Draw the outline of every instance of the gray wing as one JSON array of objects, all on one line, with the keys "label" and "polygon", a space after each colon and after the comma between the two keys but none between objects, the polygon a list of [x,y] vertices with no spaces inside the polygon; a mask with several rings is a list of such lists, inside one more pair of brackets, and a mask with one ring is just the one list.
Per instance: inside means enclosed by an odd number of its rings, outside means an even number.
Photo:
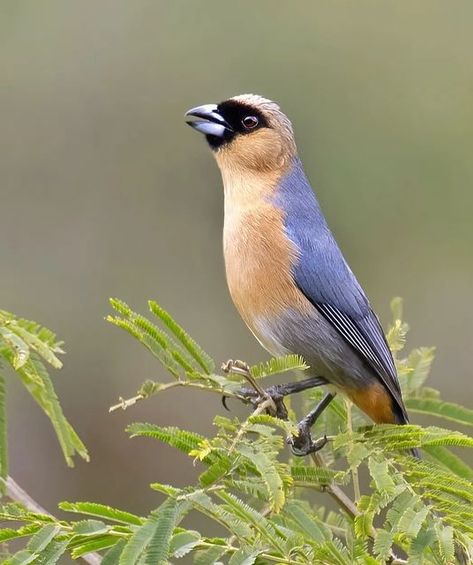
[{"label": "gray wing", "polygon": [[293,272],[296,285],[320,313],[353,349],[355,353],[371,367],[381,382],[391,394],[398,408],[399,415],[407,422],[407,416],[393,359],[378,319],[372,310],[362,289],[346,262],[328,227],[311,187],[304,173],[300,160],[296,158],[290,171],[281,179],[275,202],[284,212],[284,223],[287,235],[298,248],[298,260]]},{"label": "gray wing", "polygon": [[365,294],[347,264],[332,235],[326,226],[315,238],[309,237],[311,231],[302,233],[298,230],[289,234],[300,250],[299,261],[294,270],[294,279],[299,289],[321,314],[337,331],[353,349],[374,371],[380,380],[389,391],[395,401],[404,420],[409,421],[403,401],[394,361],[383,331],[377,317],[371,308]]}]

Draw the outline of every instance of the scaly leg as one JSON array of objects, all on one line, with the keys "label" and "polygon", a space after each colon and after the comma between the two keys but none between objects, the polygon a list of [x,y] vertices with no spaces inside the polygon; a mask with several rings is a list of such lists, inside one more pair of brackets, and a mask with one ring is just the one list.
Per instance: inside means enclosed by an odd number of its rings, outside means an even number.
[{"label": "scaly leg", "polygon": [[[318,376],[311,377],[300,381],[291,382],[286,384],[275,385],[263,390],[251,375],[248,365],[240,361],[229,361],[222,366],[223,372],[232,372],[243,375],[249,382],[253,386],[240,389],[238,393],[244,401],[252,404],[255,408],[260,404],[271,397],[275,407],[274,415],[282,419],[287,419],[288,415],[287,410],[284,404],[284,397],[296,393],[327,384],[326,378]],[[224,395],[222,401],[226,409],[226,398]]]},{"label": "scaly leg", "polygon": [[336,395],[335,393],[328,392],[312,410],[299,422],[298,427],[299,432],[297,436],[291,436],[287,439],[287,443],[291,445],[292,452],[297,456],[304,456],[318,451],[324,447],[328,441],[326,436],[323,437],[315,441],[313,441],[310,430],[318,418],[327,407]]},{"label": "scaly leg", "polygon": [[255,407],[262,402],[269,396],[276,405],[276,416],[282,419],[287,419],[287,410],[284,404],[284,397],[313,388],[327,384],[327,381],[322,377],[317,376],[298,381],[282,384],[274,385],[264,390],[264,397],[254,389],[249,387],[245,387],[239,390],[239,394],[242,396]]}]

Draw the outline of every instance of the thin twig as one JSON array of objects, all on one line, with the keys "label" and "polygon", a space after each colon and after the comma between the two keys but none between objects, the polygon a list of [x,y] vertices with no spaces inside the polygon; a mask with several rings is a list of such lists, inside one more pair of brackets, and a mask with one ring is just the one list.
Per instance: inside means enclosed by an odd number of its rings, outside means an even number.
[{"label": "thin twig", "polygon": [[[29,511],[40,514],[44,514],[55,518],[51,513],[47,511],[38,503],[21,487],[16,482],[10,475],[5,482],[6,488],[6,495],[13,501],[18,502],[25,506]],[[100,565],[102,558],[98,553],[92,552],[81,556],[81,559],[90,565]]]},{"label": "thin twig", "polygon": [[[183,381],[173,381],[164,384],[155,392],[160,392],[181,386],[189,388],[198,388],[202,390],[207,390],[208,392],[212,392],[241,400],[245,401],[245,398],[239,394],[218,388],[195,382],[181,380]],[[146,396],[142,394],[138,394],[129,398],[125,398],[119,397],[119,402],[108,409],[109,412],[114,412],[117,410],[125,410],[139,401],[154,395],[154,393]]]},{"label": "thin twig", "polygon": [[[323,491],[329,494],[336,503],[350,515],[352,519],[360,515],[355,503],[352,501],[338,485],[332,483],[322,487]],[[327,468],[320,453],[312,453],[311,456],[315,465],[320,468]],[[408,562],[401,559],[391,552],[391,559],[387,562],[391,565],[407,565]],[[373,540],[375,534],[374,527],[370,536]]]},{"label": "thin twig", "polygon": [[228,451],[230,454],[234,450],[237,444],[243,435],[246,431],[247,425],[249,422],[249,418],[256,416],[266,411],[270,407],[271,403],[271,399],[267,399],[262,403],[257,406],[253,412],[241,426],[236,435]]},{"label": "thin twig", "polygon": [[[223,394],[228,397],[232,397],[244,401],[247,399],[237,392],[231,392],[204,384],[188,380],[177,380],[164,384],[160,384],[156,391],[149,395],[139,394],[127,399],[119,396],[119,402],[109,408],[109,412],[113,412],[120,409],[125,410],[131,406],[158,392],[162,392],[177,387],[182,387],[195,388],[219,394]],[[252,375],[248,366],[244,362],[230,360],[222,364],[222,371],[225,373],[231,373],[242,376],[254,389],[258,395],[262,398],[270,400],[269,408],[276,412],[276,407],[272,399]]]},{"label": "thin twig", "polygon": [[[338,485],[332,483],[324,486],[324,491],[328,493],[337,503],[344,510],[353,518],[360,514],[355,504],[345,493]],[[312,453],[311,456],[314,463],[317,467],[326,469],[327,468],[320,453]]]},{"label": "thin twig", "polygon": [[227,374],[231,373],[239,375],[244,377],[247,381],[255,390],[261,397],[265,397],[266,393],[262,387],[257,382],[251,374],[249,366],[244,362],[237,360],[234,361],[230,359],[226,362],[222,364],[221,368],[223,372]]},{"label": "thin twig", "polygon": [[[215,393],[220,395],[224,394],[229,397],[239,399],[244,401],[245,399],[242,395],[214,387],[209,386],[201,383],[184,380],[177,380],[162,385],[156,392],[163,392],[163,391],[178,387],[184,387],[200,389]],[[119,397],[119,402],[109,408],[109,412],[113,412],[120,409],[124,410],[142,400],[154,395],[153,393],[147,396],[139,394],[133,397],[126,399]]]},{"label": "thin twig", "polygon": [[[352,474],[353,487],[354,491],[354,496],[355,502],[359,502],[361,495],[360,485],[359,480],[358,469],[357,467],[353,467],[351,472]],[[347,417],[347,429],[351,436],[353,433],[352,410],[352,404],[350,400],[346,399],[345,401]]]}]

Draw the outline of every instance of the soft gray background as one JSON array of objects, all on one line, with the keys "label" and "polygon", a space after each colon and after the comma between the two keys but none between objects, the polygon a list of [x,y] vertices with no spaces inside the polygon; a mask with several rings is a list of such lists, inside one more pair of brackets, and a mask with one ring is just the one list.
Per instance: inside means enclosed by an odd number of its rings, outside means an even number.
[{"label": "soft gray background", "polygon": [[471,365],[473,326],[472,284],[473,142],[472,2],[433,1],[283,2],[43,1],[3,0],[0,4],[1,211],[0,215],[1,307],[50,325],[66,342],[65,368],[53,376],[66,412],[89,447],[92,461],[67,470],[48,421],[22,389],[10,379],[11,474],[50,510],[62,499],[93,499],[145,513],[160,499],[146,485],[153,480],[183,485],[196,473],[189,460],[150,440],[129,440],[123,430],[128,421],[142,420],[209,431],[213,415],[222,410],[217,398],[181,391],[159,396],[125,413],[106,413],[119,395],[131,396],[146,377],[164,378],[163,372],[133,340],[104,322],[109,296],[118,296],[144,312],[147,298],[156,298],[220,361],[232,356],[255,361],[265,356],[237,316],[227,294],[221,253],[222,197],[219,174],[202,138],[185,126],[182,115],[187,108],[251,90],[279,101],[294,123],[302,157],[338,241],[385,323],[391,296],[402,295],[411,327],[409,346],[437,344],[438,354],[431,381],[447,399],[472,405]]}]

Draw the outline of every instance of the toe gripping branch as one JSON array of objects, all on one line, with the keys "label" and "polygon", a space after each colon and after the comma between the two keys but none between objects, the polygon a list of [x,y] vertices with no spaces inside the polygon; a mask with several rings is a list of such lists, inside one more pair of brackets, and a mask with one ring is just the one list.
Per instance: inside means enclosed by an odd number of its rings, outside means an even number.
[{"label": "toe gripping branch", "polygon": [[[255,408],[269,400],[273,402],[266,411],[271,415],[284,420],[288,420],[288,413],[283,399],[289,395],[327,384],[326,378],[318,376],[290,383],[271,386],[267,389],[263,389],[252,375],[249,366],[244,362],[230,360],[222,365],[222,370],[226,373],[235,373],[244,377],[248,382],[250,386],[241,388],[237,393],[243,402],[251,404]],[[314,441],[311,436],[310,429],[334,397],[335,393],[327,393],[311,412],[298,423],[298,436],[289,436],[286,440],[295,456],[304,456],[322,449],[328,441],[326,436]],[[226,396],[222,396],[222,402],[227,411]]]},{"label": "toe gripping branch", "polygon": [[328,392],[324,396],[311,412],[309,412],[298,424],[298,436],[289,436],[286,441],[289,444],[294,455],[299,456],[305,456],[309,454],[317,452],[327,444],[328,440],[326,435],[314,441],[312,438],[310,430],[322,413],[328,406],[335,396],[335,393]]}]

